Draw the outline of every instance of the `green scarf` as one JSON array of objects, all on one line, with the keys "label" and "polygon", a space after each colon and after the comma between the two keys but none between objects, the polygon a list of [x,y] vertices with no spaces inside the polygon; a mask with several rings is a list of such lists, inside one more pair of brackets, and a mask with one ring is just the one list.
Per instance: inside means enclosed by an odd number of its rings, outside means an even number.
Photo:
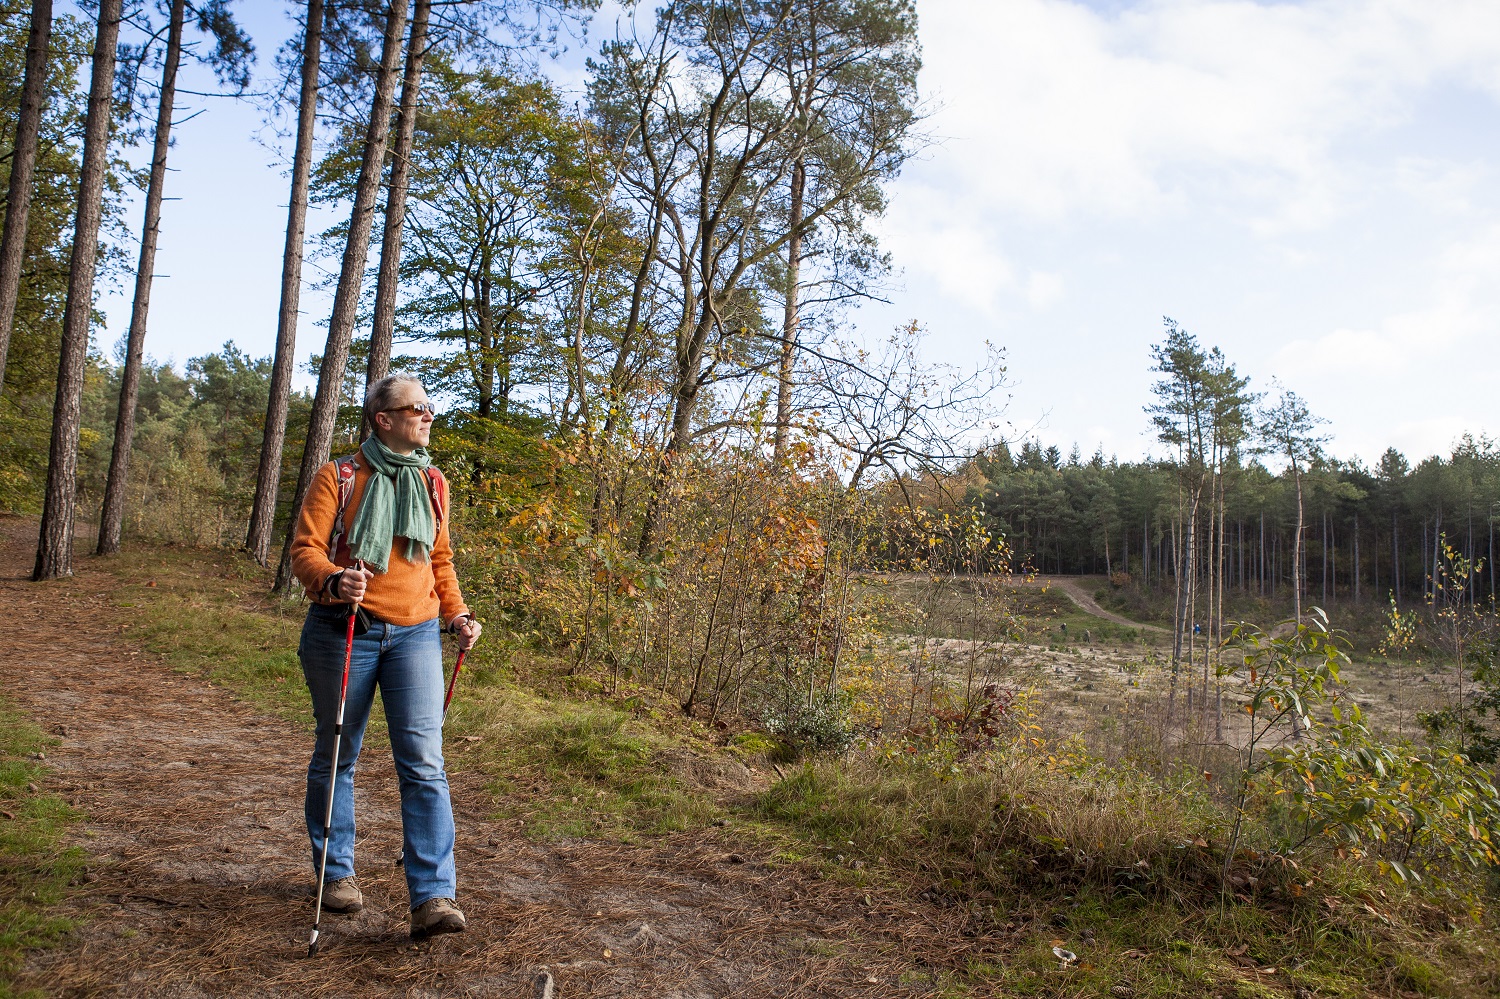
[{"label": "green scarf", "polygon": [[428,563],[437,527],[427,487],[425,470],[431,462],[427,450],[419,448],[408,456],[394,452],[372,435],[361,445],[361,451],[372,469],[360,505],[348,534],[348,543],[352,556],[381,573],[387,572],[395,535],[407,538],[406,558],[413,562]]}]

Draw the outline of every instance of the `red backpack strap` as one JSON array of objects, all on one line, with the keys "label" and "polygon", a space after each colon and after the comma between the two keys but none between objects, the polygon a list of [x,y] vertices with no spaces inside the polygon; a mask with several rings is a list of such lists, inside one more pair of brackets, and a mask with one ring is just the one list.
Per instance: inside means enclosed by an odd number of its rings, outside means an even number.
[{"label": "red backpack strap", "polygon": [[357,454],[337,459],[336,466],[339,500],[332,535],[330,541],[330,560],[338,565],[347,567],[352,565],[353,561],[346,542],[345,514],[353,493],[355,476],[358,465]]},{"label": "red backpack strap", "polygon": [[430,465],[424,469],[427,481],[429,494],[437,519],[437,529],[440,530],[446,516],[448,498],[446,480],[436,468]]}]

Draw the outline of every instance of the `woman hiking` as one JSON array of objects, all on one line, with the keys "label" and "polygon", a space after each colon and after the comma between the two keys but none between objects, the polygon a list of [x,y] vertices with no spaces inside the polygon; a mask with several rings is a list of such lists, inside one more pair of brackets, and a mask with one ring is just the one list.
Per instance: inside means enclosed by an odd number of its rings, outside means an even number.
[{"label": "woman hiking", "polygon": [[446,480],[429,462],[427,451],[435,411],[419,379],[398,373],[380,380],[368,391],[364,413],[373,433],[354,455],[322,466],[304,501],[292,549],[292,568],[311,600],[298,651],[315,712],[316,740],[307,775],[305,813],[316,872],[321,851],[334,736],[350,613],[358,612],[350,659],[342,741],[339,753],[322,906],[334,912],[358,912],[364,903],[355,878],[353,774],[377,685],[381,692],[401,794],[404,858],[413,937],[465,930],[467,920],[456,905],[455,830],[442,751],[443,687],[441,631],[456,632],[461,649],[473,647],[482,628],[465,604],[454,569],[448,529]]}]

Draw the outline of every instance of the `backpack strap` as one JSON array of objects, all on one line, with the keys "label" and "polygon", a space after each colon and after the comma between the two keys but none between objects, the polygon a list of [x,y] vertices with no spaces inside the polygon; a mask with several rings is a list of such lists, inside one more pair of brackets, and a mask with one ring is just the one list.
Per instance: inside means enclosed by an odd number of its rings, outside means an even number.
[{"label": "backpack strap", "polygon": [[356,470],[359,466],[357,454],[337,459],[336,466],[339,500],[330,545],[331,562],[346,568],[353,565],[353,560],[346,541],[347,532],[345,524],[345,514],[353,493]]},{"label": "backpack strap", "polygon": [[448,498],[447,492],[448,488],[446,480],[436,468],[430,465],[424,469],[430,499],[436,515],[436,528],[440,531],[446,515]]}]

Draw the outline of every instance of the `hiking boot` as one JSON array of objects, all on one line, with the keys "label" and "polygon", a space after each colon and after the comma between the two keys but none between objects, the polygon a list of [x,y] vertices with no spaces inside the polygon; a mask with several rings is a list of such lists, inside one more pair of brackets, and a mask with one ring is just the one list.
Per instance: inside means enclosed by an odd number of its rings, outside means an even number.
[{"label": "hiking boot", "polygon": [[410,936],[414,938],[422,938],[434,934],[460,932],[466,930],[466,920],[463,913],[458,909],[453,899],[443,898],[432,898],[411,912]]},{"label": "hiking boot", "polygon": [[362,894],[357,886],[355,877],[351,876],[325,882],[323,892],[323,908],[333,913],[356,913],[362,910],[363,906]]}]

